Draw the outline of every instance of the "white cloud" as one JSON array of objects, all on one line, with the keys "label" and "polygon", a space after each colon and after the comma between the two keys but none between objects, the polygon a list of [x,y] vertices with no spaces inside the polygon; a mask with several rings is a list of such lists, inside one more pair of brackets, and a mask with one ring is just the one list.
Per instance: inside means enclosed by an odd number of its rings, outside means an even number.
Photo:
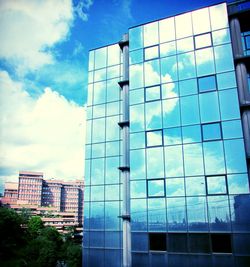
[{"label": "white cloud", "polygon": [[73,11],[72,2],[69,0],[63,0],[59,1],[55,0],[46,0],[42,1],[36,0],[32,1],[24,0],[10,0],[8,1],[0,1],[0,33],[1,37],[0,58],[5,59],[21,73],[30,70],[34,70],[45,64],[51,63],[54,61],[54,57],[51,48],[57,43],[65,39],[67,36],[73,20]]},{"label": "white cloud", "polygon": [[85,110],[74,103],[67,100],[56,92],[49,88],[45,89],[43,94],[37,99],[31,98],[29,94],[26,92],[23,84],[12,80],[6,71],[0,72],[0,91],[1,117],[0,115],[1,131],[0,156],[3,173],[6,171],[9,174],[4,178],[11,179],[20,170],[41,171],[45,172],[46,177],[54,177],[62,179],[82,179],[83,173],[83,164],[85,132]]},{"label": "white cloud", "polygon": [[85,21],[83,22],[87,21],[89,16],[87,12],[88,12],[89,8],[93,5],[93,0],[82,0],[81,2],[80,0],[75,8],[75,11],[81,20]]}]

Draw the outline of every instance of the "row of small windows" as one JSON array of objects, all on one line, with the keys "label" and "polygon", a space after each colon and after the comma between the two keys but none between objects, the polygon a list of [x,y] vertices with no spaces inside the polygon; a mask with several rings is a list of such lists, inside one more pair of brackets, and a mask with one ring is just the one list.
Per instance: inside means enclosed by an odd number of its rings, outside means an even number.
[{"label": "row of small windows", "polygon": [[[214,75],[208,75],[210,76],[201,77],[197,79],[198,83],[197,87],[196,80],[196,79],[191,80],[187,80],[180,83],[181,88],[186,87],[189,82],[190,90],[190,92],[196,88],[197,88],[199,93],[218,90],[217,89],[217,85],[216,76]],[[146,102],[148,102],[162,99],[162,90],[160,84],[156,86],[146,87],[145,90],[145,98]],[[171,84],[169,84],[165,86],[171,86]]]},{"label": "row of small windows", "polygon": [[213,233],[209,234],[205,233],[198,233],[200,234],[194,233],[184,234],[178,233],[148,233],[149,245],[149,251],[158,251],[179,252],[202,253],[212,253],[210,252],[219,253],[232,253],[231,236],[230,234],[223,233]]},{"label": "row of small windows", "polygon": [[[192,12],[187,13],[174,17],[169,18],[154,22],[130,29],[129,32],[130,48],[131,52],[132,50],[144,47],[151,46],[160,42],[161,43],[190,36],[204,33],[228,27],[227,9],[225,4],[215,6],[211,7],[202,9]],[[216,19],[219,17],[221,19]]]},{"label": "row of small windows", "polygon": [[[204,124],[201,125],[201,133],[202,141],[207,141],[218,140],[222,139],[221,123],[219,121],[218,123],[214,123]],[[163,130],[161,129],[159,130],[147,131],[145,132],[146,136],[145,135],[146,143],[146,147],[151,147],[160,146],[164,145],[164,140]],[[169,143],[167,139],[166,138],[166,143],[165,145],[169,145]]]},{"label": "row of small windows", "polygon": [[[147,197],[151,198],[160,197],[165,197],[165,196],[170,194],[173,189],[174,183],[172,183],[176,181],[176,178],[173,182],[172,179],[168,180],[162,179],[150,179],[152,180],[147,180]],[[218,175],[216,176],[207,176],[205,177],[205,181],[206,195],[223,195],[228,194],[227,180],[226,175]],[[170,184],[169,189],[168,187],[168,183]],[[180,191],[181,189],[181,185],[179,189]],[[182,181],[181,179],[180,182]]]},{"label": "row of small windows", "polygon": [[215,45],[225,44],[230,42],[230,37],[228,29],[224,29],[217,32],[212,32],[213,38],[213,42],[212,39],[211,33],[207,33],[199,35],[178,40],[179,41],[174,41],[153,46],[138,50],[132,51],[130,53],[130,65],[143,62],[143,60],[147,61],[148,60],[179,54],[192,51],[196,49],[206,48]]}]

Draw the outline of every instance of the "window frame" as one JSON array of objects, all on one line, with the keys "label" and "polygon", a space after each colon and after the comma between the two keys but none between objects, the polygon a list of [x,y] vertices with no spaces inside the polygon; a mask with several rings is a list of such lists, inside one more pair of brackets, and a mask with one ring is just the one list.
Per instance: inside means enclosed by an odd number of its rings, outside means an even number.
[{"label": "window frame", "polygon": [[[225,174],[220,174],[216,175],[205,175],[205,183],[206,195],[209,196],[221,196],[228,195],[228,188],[227,175]],[[219,177],[217,176],[222,177],[224,177],[226,192],[224,193],[209,193],[208,190],[208,179],[211,177]]]},{"label": "window frame", "polygon": [[[197,50],[210,47],[213,47],[213,45],[212,32],[210,31],[211,32],[207,32],[199,34],[193,36],[194,42],[194,49]],[[202,36],[203,35],[207,35],[207,34],[209,35],[211,43],[212,44],[200,47],[197,48],[196,41],[196,37]]]},{"label": "window frame", "polygon": [[[143,57],[144,61],[142,62],[146,62],[152,60],[159,59],[160,57],[160,48],[159,44],[155,44],[157,45],[153,45],[146,47],[143,48]],[[146,59],[146,50],[152,48],[153,48],[156,47],[157,49],[157,56],[155,57],[151,57],[153,58]]]},{"label": "window frame", "polygon": [[[156,101],[162,100],[162,88],[161,84],[155,84],[157,85],[153,85],[145,87],[144,88],[144,97],[145,103]],[[159,98],[151,100],[147,100],[147,90],[148,88],[152,88],[155,87],[159,87],[160,94]]]},{"label": "window frame", "polygon": [[[154,129],[156,130],[151,130],[145,131],[145,148],[161,147],[165,146],[164,145],[164,142],[163,129]],[[161,144],[159,145],[148,145],[148,138],[147,134],[149,133],[153,133],[151,132],[161,132]]]},{"label": "window frame", "polygon": [[[201,134],[202,142],[206,142],[215,141],[223,140],[223,135],[221,122],[212,122],[208,123],[205,123],[201,124]],[[211,125],[214,124],[219,124],[220,136],[220,138],[212,139],[205,139],[204,136],[203,126]]]},{"label": "window frame", "polygon": [[[212,74],[208,75],[197,77],[197,84],[198,94],[202,94],[204,93],[218,91],[218,86],[216,74]],[[204,91],[200,90],[200,83],[199,81],[205,78],[209,78],[207,77],[214,77],[215,85],[216,88],[215,89],[205,90]]]},{"label": "window frame", "polygon": [[[165,179],[163,178],[158,178],[156,179],[147,179],[146,188],[147,198],[165,198],[166,196],[166,190],[165,185],[166,187]],[[155,196],[150,196],[149,193],[149,182],[153,182],[151,181],[163,181],[163,195]]]}]

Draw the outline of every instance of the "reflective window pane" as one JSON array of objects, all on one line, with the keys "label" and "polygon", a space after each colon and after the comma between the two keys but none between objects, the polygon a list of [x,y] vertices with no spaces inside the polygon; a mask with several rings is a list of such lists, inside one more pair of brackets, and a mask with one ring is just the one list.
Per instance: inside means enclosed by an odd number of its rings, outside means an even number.
[{"label": "reflective window pane", "polygon": [[[205,32],[209,32],[210,30],[210,24],[209,13],[208,8],[204,8],[202,9],[197,10],[193,12],[192,11],[193,28],[194,34],[200,34]],[[202,20],[202,24],[201,22]]]},{"label": "reflective window pane", "polygon": [[184,145],[186,143],[192,143],[201,142],[201,129],[200,125],[192,125],[194,126],[190,126],[182,127],[182,131],[183,141]]},{"label": "reflective window pane", "polygon": [[147,203],[146,199],[132,199],[131,202],[131,230],[146,230],[147,228]]},{"label": "reflective window pane", "polygon": [[97,119],[93,120],[92,139],[92,142],[104,142],[105,140],[105,118],[101,118],[103,119]]},{"label": "reflective window pane", "polygon": [[166,231],[166,211],[165,198],[157,198],[155,199],[148,199],[148,227],[150,231]]},{"label": "reflective window pane", "polygon": [[241,121],[239,120],[235,120],[231,121],[226,121],[222,122],[222,126],[223,136],[224,139],[237,138],[241,138],[243,136],[242,129]]},{"label": "reflective window pane", "polygon": [[144,149],[139,149],[141,150],[136,150],[130,151],[130,178],[133,179],[145,179],[146,174],[145,173],[145,163],[146,165],[145,158],[145,153]]},{"label": "reflective window pane", "polygon": [[212,123],[210,124],[206,124],[202,125],[202,129],[203,139],[204,141],[217,140],[222,138],[221,131],[221,127],[220,123]]},{"label": "reflective window pane", "polygon": [[221,174],[225,173],[225,161],[224,156],[223,145],[221,141],[215,141],[213,142],[209,141],[211,142],[204,142],[203,145],[204,153],[205,169],[205,173],[209,175],[217,174]]},{"label": "reflective window pane", "polygon": [[185,195],[184,184],[184,179],[182,178],[173,178],[171,179],[166,179],[166,197],[180,196],[184,196]]},{"label": "reflective window pane", "polygon": [[181,231],[186,230],[187,226],[186,213],[186,207],[185,198],[179,198],[168,198],[167,201],[167,208],[168,228],[169,232],[170,230]]},{"label": "reflective window pane", "polygon": [[225,44],[227,45],[223,45],[214,47],[215,59],[216,71],[218,72],[229,71],[234,70],[234,65],[232,51],[231,44]]},{"label": "reflective window pane", "polygon": [[146,141],[147,147],[160,146],[163,144],[162,130],[158,130],[154,131],[150,131],[146,132]]},{"label": "reflective window pane", "polygon": [[106,83],[104,82],[97,82],[99,83],[94,83],[94,104],[100,104],[105,102],[106,94]]},{"label": "reflective window pane", "polygon": [[92,144],[92,158],[104,157],[105,151],[105,143],[100,143],[96,144]]},{"label": "reflective window pane", "polygon": [[237,90],[235,89],[232,89],[228,90],[220,91],[219,94],[220,107],[221,117],[222,120],[236,119],[240,118],[240,114]]},{"label": "reflective window pane", "polygon": [[145,88],[145,92],[146,100],[147,101],[159,100],[161,97],[161,90],[160,86],[152,86],[154,87],[149,87]]},{"label": "reflective window pane", "polygon": [[[119,116],[114,116],[110,117],[107,117],[106,120],[106,141],[110,141],[119,140],[119,135],[120,131],[119,127],[117,123],[119,122]],[[102,134],[104,134],[103,132]]]},{"label": "reflective window pane", "polygon": [[196,143],[198,144],[191,144],[185,145],[183,146],[184,152],[184,156],[185,174],[186,176],[201,175],[205,174],[204,173],[203,164],[203,159],[202,148],[201,144],[200,144]]},{"label": "reflective window pane", "polygon": [[[218,96],[217,92],[210,92],[208,93],[204,93],[199,95],[200,105],[201,122],[205,123],[210,122],[219,121],[220,119],[220,113],[219,109]],[[209,109],[209,113],[208,111]]]},{"label": "reflective window pane", "polygon": [[105,178],[105,182],[106,184],[110,184],[119,183],[119,169],[118,171],[119,163],[119,157],[109,157],[111,158],[106,158],[106,164],[105,173],[106,171]]},{"label": "reflective window pane", "polygon": [[120,64],[120,48],[118,44],[113,45],[109,46],[108,47],[108,66]]},{"label": "reflective window pane", "polygon": [[132,50],[129,54],[129,60],[131,65],[134,64],[140,63],[143,62],[143,50],[141,49],[133,51]]},{"label": "reflective window pane", "polygon": [[144,76],[145,82],[145,86],[150,86],[161,83],[160,82],[160,67],[159,60],[152,60],[144,63],[144,71],[145,75]]},{"label": "reflective window pane", "polygon": [[192,78],[196,76],[195,64],[194,53],[195,52],[188,52],[190,53],[179,54],[178,57],[178,70],[179,78],[180,80],[185,79]]},{"label": "reflective window pane", "polygon": [[209,8],[211,21],[212,30],[221,29],[219,28],[224,28],[228,27],[228,21],[227,10],[227,6],[224,2],[223,4],[213,6]]},{"label": "reflective window pane", "polygon": [[174,18],[166,18],[168,19],[160,20],[159,23],[160,39],[160,43],[162,43],[176,39],[175,38],[175,27]]},{"label": "reflective window pane", "polygon": [[151,59],[158,58],[159,56],[159,46],[152,46],[154,47],[145,48],[144,52],[144,56],[145,60],[149,60]]},{"label": "reflective window pane", "polygon": [[214,45],[218,45],[228,43],[230,42],[230,32],[228,28],[224,29],[223,29],[215,31],[212,32],[213,43]]},{"label": "reflective window pane", "polygon": [[145,127],[144,124],[144,104],[142,104],[138,105],[130,106],[130,119],[131,117],[130,126],[130,132],[143,131]]},{"label": "reflective window pane", "polygon": [[229,175],[227,176],[228,188],[229,194],[240,194],[249,193],[249,184],[248,175],[246,174],[237,174],[233,175]]},{"label": "reflective window pane", "polygon": [[163,44],[160,44],[160,56],[163,57],[170,56],[176,54],[176,42],[174,41],[166,43]]},{"label": "reflective window pane", "polygon": [[165,129],[163,130],[164,140],[164,144],[165,146],[168,145],[181,144],[182,140],[181,135],[181,128],[177,127],[178,128],[171,128]]},{"label": "reflective window pane", "polygon": [[188,52],[194,50],[194,44],[193,37],[189,37],[187,38],[182,39],[178,40],[177,41],[177,53],[181,53]]},{"label": "reflective window pane", "polygon": [[92,159],[91,173],[91,177],[94,179],[91,179],[91,183],[92,185],[95,184],[95,185],[100,184],[104,184],[104,159],[102,158],[100,159]]},{"label": "reflective window pane", "polygon": [[165,147],[165,165],[166,171],[165,176],[168,177],[180,177],[184,175],[183,170],[183,163],[182,146],[178,145],[174,146],[171,146]]},{"label": "reflective window pane", "polygon": [[115,78],[120,76],[120,65],[115,65],[117,66],[108,67],[107,70],[107,79],[110,79]]},{"label": "reflective window pane", "polygon": [[105,108],[106,108],[105,104],[103,105],[97,105],[93,106],[93,118],[104,117],[105,115]]},{"label": "reflective window pane", "polygon": [[107,63],[107,47],[105,47],[95,50],[95,69],[97,69],[101,68],[106,67]]},{"label": "reflective window pane", "polygon": [[107,142],[106,145],[106,156],[118,156],[120,153],[120,142],[118,141],[116,142]]},{"label": "reflective window pane", "polygon": [[90,221],[91,223],[89,225],[90,229],[104,229],[104,202],[92,202],[90,208]]},{"label": "reflective window pane", "polygon": [[[175,81],[178,79],[177,74],[177,61],[176,56],[169,56],[171,57],[162,58],[161,61],[161,82],[164,83]],[[157,73],[153,74],[156,75],[156,74]]]},{"label": "reflective window pane", "polygon": [[195,79],[187,79],[189,80],[184,80],[179,82],[179,84],[180,96],[184,96],[193,94],[197,94],[197,80]]},{"label": "reflective window pane", "polygon": [[164,177],[164,167],[163,152],[163,148],[161,147],[159,148],[151,148],[147,149],[147,177],[150,178],[159,178]]},{"label": "reflective window pane", "polygon": [[131,194],[131,198],[145,198],[146,196],[146,181],[144,180],[140,180],[138,181],[131,181],[130,184]]},{"label": "reflective window pane", "polygon": [[104,186],[91,186],[91,201],[104,201]]},{"label": "reflective window pane", "polygon": [[144,148],[145,146],[145,133],[143,132],[138,132],[140,133],[136,133],[130,134],[130,149]]},{"label": "reflective window pane", "polygon": [[105,80],[106,78],[107,69],[105,68],[97,70],[94,72],[94,81],[97,82]]},{"label": "reflective window pane", "polygon": [[179,99],[177,98],[173,98],[175,99],[171,99],[162,101],[163,115],[163,124],[164,128],[171,127],[179,126],[180,124],[180,114]]},{"label": "reflective window pane", "polygon": [[227,194],[226,177],[224,176],[208,176],[206,177],[207,191],[208,195],[219,194]]},{"label": "reflective window pane", "polygon": [[196,177],[189,177],[185,179],[186,189],[186,195],[189,196],[193,196],[206,195],[205,180],[204,176],[200,176]]},{"label": "reflective window pane", "polygon": [[142,28],[143,30],[142,26],[138,26],[140,27],[136,27],[129,30],[129,37],[130,43],[129,47],[130,51],[133,50],[137,49],[142,48],[143,44],[143,33]]},{"label": "reflective window pane", "polygon": [[108,200],[119,200],[120,198],[120,196],[119,185],[108,185],[106,186],[105,187],[105,198],[106,202]]},{"label": "reflective window pane", "polygon": [[149,102],[145,104],[145,109],[146,125],[146,129],[149,130],[158,129],[162,128],[162,118],[161,105],[161,101],[156,101],[152,102]]},{"label": "reflective window pane", "polygon": [[129,91],[129,99],[130,105],[143,103],[144,101],[144,89],[139,89],[135,90]]},{"label": "reflective window pane", "polygon": [[217,89],[216,80],[214,75],[210,76],[208,76],[199,78],[198,80],[199,92],[203,92],[216,90]]},{"label": "reflective window pane", "polygon": [[162,97],[163,99],[168,98],[174,98],[179,96],[179,94],[178,83],[176,82],[170,82],[172,83],[167,83],[162,85],[161,87],[162,91]]},{"label": "reflective window pane", "polygon": [[230,220],[229,207],[228,200],[228,196],[208,196],[208,210],[210,226],[210,230],[215,231],[227,231],[231,229]]},{"label": "reflective window pane", "polygon": [[227,73],[223,73],[217,74],[217,79],[218,89],[220,90],[224,89],[233,88],[237,86],[236,83],[235,73],[233,72],[225,72]]},{"label": "reflective window pane", "polygon": [[200,49],[196,51],[196,61],[197,75],[199,76],[203,76],[213,74],[215,73],[214,59],[213,50],[212,48],[203,48],[205,49]]},{"label": "reflective window pane", "polygon": [[226,140],[224,141],[225,155],[227,171],[229,173],[243,173],[247,171],[246,162],[245,150],[244,143],[242,139],[237,139],[233,140]]},{"label": "reflective window pane", "polygon": [[108,80],[107,83],[107,102],[115,101],[119,100],[120,96],[120,90],[121,90],[118,84],[118,80],[116,79],[111,79],[113,80]]},{"label": "reflective window pane", "polygon": [[155,180],[147,180],[147,187],[148,197],[164,197],[165,195],[165,184],[164,179],[159,179]]},{"label": "reflective window pane", "polygon": [[206,198],[204,197],[188,197],[187,200],[187,210],[188,222],[188,226],[189,230],[194,231],[208,230],[208,220],[207,207]]},{"label": "reflective window pane", "polygon": [[89,61],[88,70],[91,71],[94,69],[94,51],[90,51],[89,54]]},{"label": "reflective window pane", "polygon": [[143,72],[143,65],[141,64],[138,64],[130,66],[129,78],[130,84],[130,90],[142,87],[144,86],[144,80],[143,82],[144,77]]},{"label": "reflective window pane", "polygon": [[[105,201],[105,230],[119,230],[120,228],[120,218],[117,217],[120,215],[120,204],[118,201],[114,201],[110,202],[109,201]],[[104,207],[103,208],[104,210]]]},{"label": "reflective window pane", "polygon": [[195,36],[195,48],[198,49],[211,46],[212,45],[211,34],[209,33],[205,33],[207,34],[203,34],[201,35]]},{"label": "reflective window pane", "polygon": [[196,124],[200,122],[199,108],[198,103],[198,97],[197,95],[193,95],[193,96],[182,97],[181,100],[181,117],[182,125],[187,125]]},{"label": "reflective window pane", "polygon": [[106,116],[118,115],[120,112],[120,102],[113,102],[111,103],[107,103],[106,108]]},{"label": "reflective window pane", "polygon": [[187,13],[175,17],[176,31],[176,37],[177,39],[185,37],[193,35],[192,34],[192,28],[191,13]]},{"label": "reflective window pane", "polygon": [[159,43],[158,36],[159,36],[158,29],[158,21],[156,22],[154,22],[144,25],[144,47],[153,45]]}]

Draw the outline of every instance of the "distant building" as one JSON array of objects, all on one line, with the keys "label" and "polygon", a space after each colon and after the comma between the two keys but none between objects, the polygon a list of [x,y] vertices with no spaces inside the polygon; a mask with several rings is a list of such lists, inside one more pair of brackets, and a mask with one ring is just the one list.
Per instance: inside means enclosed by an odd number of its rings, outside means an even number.
[{"label": "distant building", "polygon": [[1,200],[2,204],[14,209],[18,211],[24,208],[30,209],[32,215],[41,215],[45,225],[55,226],[58,230],[62,230],[69,226],[81,227],[83,219],[82,211],[83,209],[83,182],[78,181],[72,182],[67,182],[60,180],[49,179],[51,180],[44,180],[42,172],[33,172],[21,171],[19,174],[19,179],[18,183],[5,182],[5,187],[4,196]]},{"label": "distant building", "polygon": [[221,266],[240,267],[250,266],[250,193],[249,189],[250,149],[250,1],[237,1],[229,4],[221,3],[148,23],[131,27],[118,43],[91,50],[89,56],[86,153],[85,174],[83,255],[83,267],[89,267],[181,267],[217,267]]}]

